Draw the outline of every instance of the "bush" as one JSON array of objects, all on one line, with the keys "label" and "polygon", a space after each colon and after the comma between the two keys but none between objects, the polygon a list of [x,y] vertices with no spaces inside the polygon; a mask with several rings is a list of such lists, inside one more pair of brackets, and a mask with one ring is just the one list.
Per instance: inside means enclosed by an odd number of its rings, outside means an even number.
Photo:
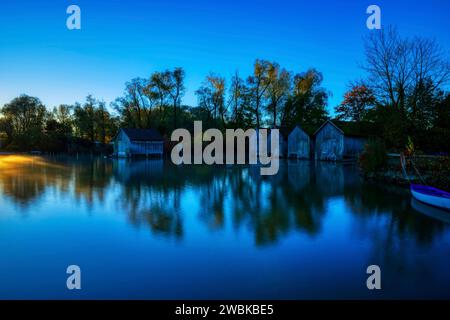
[{"label": "bush", "polygon": [[450,191],[450,157],[442,157],[418,157],[414,159],[415,165],[418,170],[425,180],[428,185],[441,189],[448,191]]},{"label": "bush", "polygon": [[384,142],[379,139],[370,139],[366,144],[363,152],[360,156],[359,160],[359,164],[364,173],[369,173],[376,172],[386,167],[388,158]]},{"label": "bush", "polygon": [[450,141],[450,129],[444,128],[433,128],[429,130],[418,131],[412,132],[414,139],[415,144],[423,151],[428,154],[448,154],[450,151],[450,149],[448,141]]},{"label": "bush", "polygon": [[13,142],[9,144],[5,147],[5,148],[6,151],[10,152],[14,152],[23,151],[19,145]]}]

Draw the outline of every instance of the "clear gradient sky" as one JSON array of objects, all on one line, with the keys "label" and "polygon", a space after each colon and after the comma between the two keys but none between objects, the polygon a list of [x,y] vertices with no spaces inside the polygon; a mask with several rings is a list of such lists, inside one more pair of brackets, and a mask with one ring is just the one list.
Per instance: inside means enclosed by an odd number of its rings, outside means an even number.
[{"label": "clear gradient sky", "polygon": [[[251,72],[253,62],[258,58],[276,61],[289,70],[299,72],[313,66],[324,74],[324,85],[334,96],[328,101],[330,110],[341,101],[348,82],[364,76],[359,66],[363,59],[363,36],[369,31],[366,27],[366,9],[371,3],[381,6],[383,27],[394,24],[402,35],[419,35],[435,38],[450,53],[450,0],[417,1],[413,0],[312,0],[148,0],[106,1],[84,0],[22,0],[0,2],[0,106],[22,93],[37,96],[49,107],[64,103],[70,104],[84,99],[88,93],[109,102],[122,94],[125,82],[135,77],[148,77],[152,72],[178,66],[185,67],[187,92],[183,104],[196,105],[196,98],[194,93],[208,72],[213,71],[229,78],[237,69],[244,78]],[[66,8],[71,4],[79,5],[82,13],[82,29],[70,31],[66,27]]]}]

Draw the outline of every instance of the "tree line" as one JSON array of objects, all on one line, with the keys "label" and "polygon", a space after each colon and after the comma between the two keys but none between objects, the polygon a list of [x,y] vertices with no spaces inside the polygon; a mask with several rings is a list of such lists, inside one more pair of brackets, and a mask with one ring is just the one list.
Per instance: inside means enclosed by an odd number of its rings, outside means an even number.
[{"label": "tree line", "polygon": [[84,103],[77,103],[73,105],[60,105],[49,111],[38,98],[25,95],[21,95],[3,106],[1,110],[0,127],[2,142],[2,147],[12,151],[27,151],[38,150],[50,152],[90,151],[95,143],[104,144],[109,142],[115,134],[120,123],[120,119],[109,112],[104,101],[100,101],[89,95]]},{"label": "tree line", "polygon": [[[290,129],[298,124],[310,133],[331,116],[327,110],[328,99],[331,93],[322,87],[323,75],[314,68],[297,73],[286,69],[276,62],[258,59],[254,63],[252,73],[245,78],[236,71],[229,81],[220,74],[209,73],[195,92],[197,99],[197,106],[188,106],[181,103],[186,90],[184,68],[154,72],[148,78],[135,78],[126,83],[124,93],[109,105],[89,95],[85,102],[72,105],[61,105],[49,111],[38,98],[23,95],[4,105],[0,112],[0,135],[2,146],[12,150],[70,151],[88,149],[95,145],[104,145],[110,142],[120,127],[145,128],[156,128],[163,134],[169,135],[177,127],[192,128],[194,120],[202,120],[204,127],[231,128],[277,127]],[[443,89],[450,79],[450,64],[445,53],[434,40],[423,38],[402,38],[393,27],[385,31],[372,32],[365,40],[365,52],[366,60],[362,67],[368,77],[351,82],[341,104],[335,107],[335,120],[350,121],[363,127],[370,123],[390,147],[402,147],[410,136],[424,145],[432,144],[432,149],[443,149],[450,136],[450,94]]]},{"label": "tree line", "polygon": [[186,74],[182,68],[153,73],[148,79],[136,78],[126,84],[125,94],[114,101],[113,106],[120,116],[122,125],[139,128],[154,127],[165,133],[169,132],[178,127],[191,127],[193,120],[202,120],[205,126],[222,128],[237,127],[244,128],[259,127],[263,125],[280,126],[289,125],[303,120],[309,123],[319,123],[328,117],[326,109],[328,94],[321,86],[323,78],[321,73],[313,69],[302,73],[294,74],[280,67],[279,63],[262,60],[255,60],[253,73],[244,80],[237,71],[233,76],[228,87],[225,77],[212,73],[206,76],[200,87],[195,92],[198,102],[197,106],[193,107],[182,105],[181,100],[185,92],[184,80]]},{"label": "tree line", "polygon": [[72,105],[61,105],[49,111],[38,98],[22,95],[5,104],[1,110],[0,130],[3,134],[4,145],[10,150],[74,151],[84,144],[88,148],[94,144],[106,144],[110,142],[120,127],[145,128],[156,128],[163,134],[170,134],[173,129],[180,127],[191,128],[195,120],[203,120],[204,127],[233,128],[245,128],[266,126],[289,126],[296,123],[319,124],[329,117],[326,109],[328,93],[321,85],[323,78],[322,74],[314,69],[295,74],[280,67],[277,63],[264,60],[255,60],[253,74],[244,79],[236,72],[233,76],[227,89],[225,77],[211,73],[207,76],[195,93],[199,104],[194,107],[182,105],[181,100],[185,93],[185,71],[181,68],[152,73],[149,78],[135,78],[125,84],[124,94],[111,103],[108,109],[106,103],[89,95],[85,102]]}]

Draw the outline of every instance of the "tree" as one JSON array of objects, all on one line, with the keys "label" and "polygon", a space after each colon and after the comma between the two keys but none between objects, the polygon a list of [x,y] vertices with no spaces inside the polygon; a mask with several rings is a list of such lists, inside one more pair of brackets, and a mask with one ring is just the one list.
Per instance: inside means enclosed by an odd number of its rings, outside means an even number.
[{"label": "tree", "polygon": [[109,129],[110,116],[107,110],[106,109],[106,104],[103,100],[98,103],[98,107],[95,111],[95,116],[97,136],[104,145],[107,141],[107,136]]},{"label": "tree", "polygon": [[375,104],[376,99],[371,89],[362,83],[361,85],[354,85],[349,91],[344,94],[344,100],[335,110],[338,118],[344,120],[350,120],[358,122],[362,121],[366,117],[367,113]]},{"label": "tree", "polygon": [[96,106],[97,102],[93,96],[89,95],[86,99],[86,101],[83,105],[77,104],[74,109],[74,123],[77,135],[82,138],[87,139],[91,142],[95,142],[96,134]]},{"label": "tree", "polygon": [[70,127],[72,120],[71,110],[74,108],[73,107],[69,105],[62,104],[53,109],[53,114],[55,118],[59,123]]},{"label": "tree", "polygon": [[412,72],[408,65],[408,61],[409,43],[405,40],[400,38],[395,29],[389,27],[388,31],[382,31],[371,33],[365,41],[365,47],[366,63],[363,68],[369,73],[369,81],[372,85],[378,100],[395,108],[403,108],[404,104],[408,81],[411,76]]},{"label": "tree", "polygon": [[212,73],[207,76],[201,87],[196,91],[199,101],[199,105],[207,111],[212,119],[216,120],[220,117],[223,127],[225,127],[225,116],[227,109],[225,103],[225,78],[219,76]]},{"label": "tree", "polygon": [[6,118],[2,117],[1,119],[0,117],[0,137],[2,134],[6,135],[6,139],[4,142],[4,144],[0,145],[0,147],[2,147],[6,146],[11,143],[11,142],[13,138],[13,128],[11,122]]},{"label": "tree", "polygon": [[177,128],[177,109],[181,102],[181,98],[184,94],[185,89],[184,84],[185,73],[183,69],[178,67],[173,70],[172,72],[168,71],[168,77],[167,75],[168,81],[167,86],[166,86],[168,94],[172,101],[173,110],[174,114],[174,128]]},{"label": "tree", "polygon": [[409,122],[410,127],[416,129],[421,129],[425,130],[429,129],[433,126],[435,109],[436,109],[440,99],[438,90],[432,89],[433,85],[430,81],[424,80],[420,80],[415,87],[411,96],[408,97],[408,101],[407,114]]},{"label": "tree", "polygon": [[[412,39],[401,38],[395,29],[391,27],[386,31],[371,32],[365,42],[366,64],[362,67],[369,73],[369,81],[372,85],[377,100],[384,105],[389,105],[399,109],[406,114],[407,104],[412,108],[412,113],[416,112],[417,105],[422,97],[428,95],[450,80],[450,65],[446,59],[444,52],[434,40],[416,37]],[[424,83],[432,84],[424,91]]]},{"label": "tree", "polygon": [[44,138],[41,144],[41,149],[44,151],[54,152],[58,152],[67,151],[68,139],[69,137],[67,133],[67,127],[62,124],[55,119],[52,114],[51,118],[50,116],[45,123],[44,134]]},{"label": "tree", "polygon": [[56,122],[57,122],[62,126],[65,136],[69,137],[72,133],[73,118],[72,114],[73,106],[63,104],[56,107],[53,110],[53,111],[52,115]]},{"label": "tree", "polygon": [[254,112],[256,119],[256,124],[257,128],[260,128],[260,120],[263,102],[266,92],[269,87],[271,83],[271,79],[269,75],[274,72],[272,68],[275,68],[274,64],[264,60],[257,59],[254,65],[253,75],[249,76],[247,80],[249,90],[251,94],[253,107],[254,107]]},{"label": "tree", "polygon": [[104,101],[99,101],[90,95],[86,98],[86,102],[82,105],[77,103],[74,108],[73,121],[75,132],[75,136],[82,139],[85,139],[92,143],[99,141],[104,144],[109,143],[116,133],[119,125],[119,120],[111,115]]},{"label": "tree", "polygon": [[[141,78],[136,78],[126,83],[124,96],[118,98],[112,103],[112,107],[118,111],[121,116],[123,125],[136,128],[147,128],[155,126],[162,130],[166,129],[165,119],[167,112],[167,107],[170,103],[173,111],[173,125],[177,126],[177,117],[181,107],[181,99],[185,90],[184,83],[185,73],[182,68],[176,68],[172,71],[168,70],[161,72],[156,72],[152,74],[148,80]],[[153,111],[156,105],[158,109],[159,117],[155,116]]]},{"label": "tree", "polygon": [[236,71],[231,80],[228,105],[231,106],[232,112],[232,120],[236,128],[242,123],[243,111],[243,101],[245,96],[247,92],[247,89],[243,80],[242,80],[239,75]]},{"label": "tree", "polygon": [[197,95],[199,109],[207,114],[207,121],[210,122],[211,120],[215,120],[214,117],[214,105],[212,99],[213,94],[212,89],[208,86],[204,84],[200,85],[202,86],[194,93]]},{"label": "tree", "polygon": [[38,147],[42,134],[47,113],[45,106],[41,102],[38,98],[25,95],[21,95],[13,100],[2,108],[1,111],[5,119],[10,123],[11,127],[12,139],[18,149],[29,150]]},{"label": "tree", "polygon": [[[411,40],[411,48],[412,72],[411,91],[409,95],[408,103],[413,119],[421,118],[418,114],[423,107],[429,106],[429,101],[439,94],[439,88],[449,82],[450,78],[450,64],[448,58],[443,50],[434,39],[429,39],[416,37]],[[417,120],[413,123],[417,124]]]},{"label": "tree", "polygon": [[284,106],[280,124],[287,126],[293,126],[297,124],[317,126],[323,123],[328,118],[328,114],[326,110],[328,96],[328,92],[320,86],[324,78],[321,73],[314,69],[311,69],[303,73],[296,74],[293,79],[293,89]]},{"label": "tree", "polygon": [[378,106],[374,111],[372,118],[383,126],[383,135],[387,142],[396,147],[402,147],[406,142],[407,135],[412,136],[416,140],[426,141],[431,129],[435,126],[435,118],[440,99],[440,88],[450,81],[450,64],[447,55],[434,40],[420,37],[408,38],[401,38],[396,30],[392,27],[385,31],[373,32],[367,38],[365,44],[366,62],[363,67],[368,73],[369,77],[367,82],[371,84]]},{"label": "tree", "polygon": [[443,128],[450,129],[450,93],[445,93],[441,91],[439,94],[440,99],[438,99],[435,111],[434,122],[434,126],[439,128]]},{"label": "tree", "polygon": [[131,109],[131,113],[135,128],[146,128],[150,126],[151,114],[152,109],[155,102],[156,95],[149,89],[149,81],[145,79],[141,78],[135,78],[126,83],[125,95],[125,99],[127,102],[127,108]]},{"label": "tree", "polygon": [[121,116],[123,124],[128,127],[139,128],[147,128],[151,127],[153,123],[152,112],[154,107],[159,99],[156,90],[150,82],[152,81],[141,78],[135,78],[125,84],[125,91],[123,96],[118,98],[111,104],[112,108],[117,110]]},{"label": "tree", "polygon": [[148,95],[153,97],[158,101],[159,113],[159,121],[163,121],[165,117],[164,109],[168,96],[169,86],[170,72],[154,72],[151,76],[148,85],[146,89]]},{"label": "tree", "polygon": [[279,116],[279,109],[286,98],[288,97],[291,85],[291,76],[289,72],[284,69],[280,69],[279,64],[273,64],[273,67],[269,69],[268,78],[269,76],[269,86],[267,90],[267,98],[269,101],[267,108],[268,112],[272,114],[273,127],[277,127],[277,119]]}]

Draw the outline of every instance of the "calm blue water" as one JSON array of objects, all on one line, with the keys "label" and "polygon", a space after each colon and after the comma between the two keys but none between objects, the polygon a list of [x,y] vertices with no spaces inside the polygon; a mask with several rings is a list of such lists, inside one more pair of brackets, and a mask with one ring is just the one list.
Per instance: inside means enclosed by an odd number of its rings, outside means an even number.
[{"label": "calm blue water", "polygon": [[[279,174],[273,177],[261,177],[256,167],[219,167],[197,166],[177,167],[161,161],[65,160],[0,156],[0,298],[95,298],[194,299],[222,298],[226,299],[253,298],[287,299],[336,298],[450,298],[450,224],[424,214],[428,212],[419,206],[420,212],[413,209],[408,192],[400,188],[368,184],[361,181],[356,167],[351,165],[304,162],[282,162]],[[366,267],[372,264],[380,265],[382,273],[382,290],[376,292],[366,289]],[[80,265],[82,291],[69,291],[66,287],[66,267],[73,264]]]}]

